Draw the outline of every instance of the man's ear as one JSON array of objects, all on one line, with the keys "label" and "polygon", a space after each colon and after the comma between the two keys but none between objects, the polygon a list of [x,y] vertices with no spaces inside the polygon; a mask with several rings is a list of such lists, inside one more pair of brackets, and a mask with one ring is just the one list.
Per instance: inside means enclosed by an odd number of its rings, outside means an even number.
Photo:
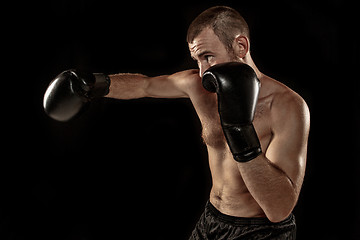
[{"label": "man's ear", "polygon": [[234,40],[233,44],[233,48],[237,57],[242,58],[240,59],[244,58],[249,51],[250,46],[248,38],[242,35],[237,35]]}]

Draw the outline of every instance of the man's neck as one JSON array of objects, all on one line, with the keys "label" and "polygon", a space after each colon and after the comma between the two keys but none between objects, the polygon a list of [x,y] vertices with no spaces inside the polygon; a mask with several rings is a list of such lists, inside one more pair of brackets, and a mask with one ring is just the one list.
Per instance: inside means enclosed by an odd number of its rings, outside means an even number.
[{"label": "man's neck", "polygon": [[253,68],[259,80],[260,80],[260,82],[263,77],[263,73],[261,73],[259,69],[257,67],[252,59],[251,55],[249,54],[251,53],[247,53],[245,57],[243,58],[243,62],[247,64]]},{"label": "man's neck", "polygon": [[[264,85],[265,78],[267,78],[267,76],[261,72],[260,71],[257,67],[253,60],[250,54],[251,53],[247,53],[247,54],[243,60],[243,62],[247,64],[253,68],[261,84],[261,86],[265,86]],[[265,92],[266,87],[261,87],[260,90],[259,94],[259,98],[266,96],[267,92],[266,90]]]}]

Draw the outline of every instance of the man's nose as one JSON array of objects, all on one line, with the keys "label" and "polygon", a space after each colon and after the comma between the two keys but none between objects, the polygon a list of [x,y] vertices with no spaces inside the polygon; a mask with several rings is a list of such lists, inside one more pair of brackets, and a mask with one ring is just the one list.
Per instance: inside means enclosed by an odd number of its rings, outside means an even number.
[{"label": "man's nose", "polygon": [[199,66],[199,75],[202,79],[202,77],[204,73],[210,66],[201,64]]},{"label": "man's nose", "polygon": [[202,78],[204,71],[203,72],[201,68],[200,67],[199,74],[200,78]]}]

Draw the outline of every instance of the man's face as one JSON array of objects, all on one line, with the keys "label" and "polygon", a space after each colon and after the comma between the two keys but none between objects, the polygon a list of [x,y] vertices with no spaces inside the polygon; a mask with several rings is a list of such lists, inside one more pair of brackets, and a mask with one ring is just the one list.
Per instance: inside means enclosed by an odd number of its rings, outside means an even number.
[{"label": "man's face", "polygon": [[206,70],[212,66],[217,64],[226,62],[235,61],[234,54],[229,53],[223,44],[218,37],[211,28],[206,28],[190,43],[188,44],[191,56],[197,63],[200,70],[199,73],[201,78]]}]

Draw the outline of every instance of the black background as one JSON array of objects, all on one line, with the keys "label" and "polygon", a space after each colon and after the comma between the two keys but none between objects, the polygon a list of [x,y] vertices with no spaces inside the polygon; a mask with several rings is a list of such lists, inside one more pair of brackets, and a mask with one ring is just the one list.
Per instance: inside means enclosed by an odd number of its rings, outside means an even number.
[{"label": "black background", "polygon": [[42,98],[48,84],[57,74],[66,69],[75,68],[104,73],[133,72],[154,76],[196,67],[189,55],[185,38],[188,25],[200,12],[214,5],[228,5],[237,9],[249,23],[251,32],[251,51],[254,60],[260,70],[286,84],[300,94],[308,103],[311,113],[311,125],[306,176],[298,204],[294,211],[298,226],[298,239],[360,239],[360,166],[358,154],[359,118],[358,89],[359,43],[357,7],[340,0],[324,1],[188,1],[162,2],[59,0],[42,2],[14,1],[2,9],[3,41],[2,98],[2,157],[0,170],[1,182],[0,239],[150,239],[187,239],[203,209],[211,186],[206,150],[201,140],[201,127],[191,103],[185,99],[143,99],[122,101],[111,99],[103,99],[91,105],[82,116],[68,123],[55,122],[45,115],[42,108]]}]

